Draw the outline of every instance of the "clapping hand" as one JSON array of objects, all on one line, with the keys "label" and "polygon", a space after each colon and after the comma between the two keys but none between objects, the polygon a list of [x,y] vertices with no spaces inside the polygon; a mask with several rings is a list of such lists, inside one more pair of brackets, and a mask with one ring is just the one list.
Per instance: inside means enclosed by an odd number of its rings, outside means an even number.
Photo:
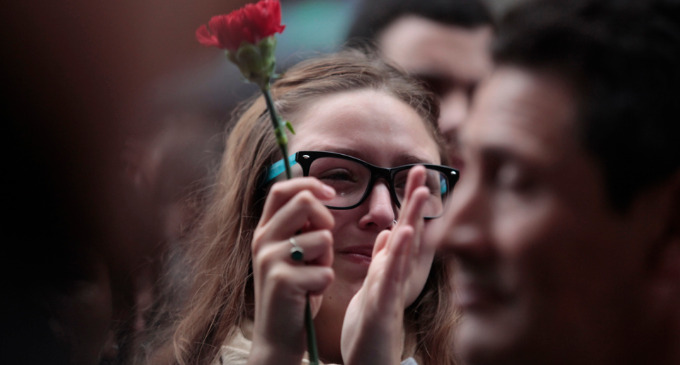
[{"label": "clapping hand", "polygon": [[422,210],[430,192],[425,186],[425,168],[416,167],[409,173],[404,200],[398,221],[392,229],[381,232],[376,239],[371,263],[363,286],[350,302],[343,325],[341,346],[345,364],[395,365],[400,363],[402,354],[404,337],[403,318],[405,308],[414,302],[424,286],[434,255],[434,248],[423,244],[421,240],[424,223]]}]

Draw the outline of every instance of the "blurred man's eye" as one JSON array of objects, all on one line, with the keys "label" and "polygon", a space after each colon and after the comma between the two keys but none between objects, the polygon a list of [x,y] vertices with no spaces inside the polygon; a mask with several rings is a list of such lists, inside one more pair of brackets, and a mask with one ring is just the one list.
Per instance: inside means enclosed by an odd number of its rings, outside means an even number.
[{"label": "blurred man's eye", "polygon": [[419,79],[425,84],[426,88],[438,96],[443,96],[446,91],[447,87],[446,82],[441,78],[433,76],[419,76]]}]

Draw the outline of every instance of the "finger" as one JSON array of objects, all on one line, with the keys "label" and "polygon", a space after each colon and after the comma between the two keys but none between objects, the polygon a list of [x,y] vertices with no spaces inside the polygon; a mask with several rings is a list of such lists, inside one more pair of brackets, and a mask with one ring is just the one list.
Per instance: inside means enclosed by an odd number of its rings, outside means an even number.
[{"label": "finger", "polygon": [[376,257],[376,254],[382,250],[386,245],[389,238],[392,232],[388,230],[384,230],[380,232],[376,238],[375,243],[373,248],[372,257]]},{"label": "finger", "polygon": [[259,246],[268,242],[274,242],[288,239],[301,231],[308,231],[330,229],[334,226],[334,219],[329,209],[322,204],[312,193],[306,190],[302,190],[295,195],[287,202],[267,220],[261,219],[254,234],[253,243],[253,249],[257,250]]},{"label": "finger", "polygon": [[401,211],[399,220],[396,224],[408,224],[412,225],[422,219],[422,210],[424,205],[429,197],[429,190],[424,186],[426,177],[426,169],[422,166],[416,166],[410,170],[407,180],[405,196]]},{"label": "finger", "polygon": [[[280,241],[276,241],[270,244],[261,244],[253,245],[253,260],[254,270],[261,272],[265,272],[281,262],[285,262],[289,265],[293,265],[298,266],[304,264],[319,266],[331,266],[333,259],[333,239],[330,230],[321,230],[309,232]],[[302,262],[294,260],[291,255],[291,251],[294,246],[290,239],[293,238],[296,246],[302,250],[303,256]]]},{"label": "finger", "polygon": [[[333,261],[333,238],[330,230],[319,230],[300,234],[293,237],[295,243],[303,252],[303,262],[308,265],[331,266]],[[285,248],[285,252],[291,263],[301,264],[301,263],[292,259],[290,253],[293,246],[289,239]]]},{"label": "finger", "polygon": [[[377,252],[369,270],[363,288],[370,296],[376,298],[372,300],[373,304],[379,307],[393,306],[404,301],[404,288],[409,270],[407,266],[409,263],[407,259],[413,230],[409,227],[402,227],[390,233],[389,239],[382,249]],[[382,237],[388,237],[388,235],[382,235]]]},{"label": "finger", "polygon": [[322,293],[330,285],[334,278],[334,274],[332,268],[328,267],[314,266],[301,266],[279,265],[274,269],[270,270],[265,280],[265,284],[271,287],[273,291],[273,295],[280,297],[285,297],[287,296],[298,299],[305,296],[309,293],[313,295],[317,295]]},{"label": "finger", "polygon": [[428,188],[422,186],[415,189],[411,195],[409,200],[405,202],[397,224],[402,224],[415,225],[423,220],[423,215],[422,211],[429,197],[429,192]]},{"label": "finger", "polygon": [[322,294],[327,287],[331,284],[334,278],[334,273],[332,269],[328,267],[308,266],[296,267],[296,274],[292,279],[291,283],[298,286],[303,290],[303,294],[318,295]]},{"label": "finger", "polygon": [[405,191],[405,202],[408,201],[415,189],[421,186],[424,186],[426,181],[426,169],[422,166],[416,166],[410,169],[407,177],[407,181]]},{"label": "finger", "polygon": [[273,184],[267,196],[261,219],[261,222],[265,223],[285,204],[302,190],[306,190],[312,193],[317,199],[326,200],[335,196],[335,192],[332,187],[324,184],[316,178],[304,177],[278,182]]},{"label": "finger", "polygon": [[389,253],[391,264],[391,272],[389,276],[394,280],[397,285],[405,282],[405,278],[410,274],[412,261],[408,258],[412,247],[412,243],[414,239],[414,231],[412,227],[408,226],[404,226],[398,228],[392,235],[389,249]]},{"label": "finger", "polygon": [[382,273],[383,278],[392,281],[397,284],[402,283],[406,271],[405,266],[407,263],[406,257],[407,257],[411,247],[411,242],[413,239],[413,228],[408,226],[402,226],[391,232],[390,238],[388,243],[383,251],[384,259],[384,270]]},{"label": "finger", "polygon": [[378,236],[377,240],[384,240],[384,243],[381,242],[382,248],[374,249],[374,259],[371,264],[375,270],[371,271],[369,275],[376,273],[382,280],[387,279],[398,281],[402,278],[403,266],[406,262],[403,258],[408,255],[413,237],[413,228],[409,226],[401,226],[392,231],[384,231]]},{"label": "finger", "polygon": [[334,219],[329,209],[315,196],[310,192],[305,190],[295,195],[288,203],[284,205],[275,213],[271,220],[276,226],[280,227],[280,231],[285,237],[289,237],[297,232],[302,230],[307,231],[318,229],[331,229],[334,225]]},{"label": "finger", "polygon": [[394,229],[401,227],[412,227],[415,232],[415,237],[412,243],[413,249],[412,251],[413,255],[419,255],[421,251],[420,239],[424,225],[423,210],[429,198],[429,190],[424,187],[418,187],[412,194],[409,201],[405,203],[404,208],[401,214],[398,222]]}]

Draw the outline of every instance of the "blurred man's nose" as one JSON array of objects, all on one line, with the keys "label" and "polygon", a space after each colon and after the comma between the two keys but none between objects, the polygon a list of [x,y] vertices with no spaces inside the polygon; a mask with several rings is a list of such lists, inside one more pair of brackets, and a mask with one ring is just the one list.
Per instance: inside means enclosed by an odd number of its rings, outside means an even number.
[{"label": "blurred man's nose", "polygon": [[441,110],[439,122],[438,122],[440,130],[447,144],[447,153],[449,160],[449,165],[460,170],[463,170],[464,162],[460,153],[459,136],[459,132],[462,125],[468,116],[470,104],[470,94],[463,88],[452,88],[445,94],[441,97]]},{"label": "blurred man's nose", "polygon": [[446,134],[450,131],[458,130],[463,122],[467,117],[470,105],[470,97],[468,92],[465,88],[459,87],[454,87],[447,91],[440,99],[440,113],[439,126],[442,133]]},{"label": "blurred man's nose", "polygon": [[437,242],[441,251],[449,253],[461,259],[474,258],[479,259],[490,254],[491,249],[487,226],[489,222],[487,198],[485,195],[483,186],[475,185],[474,181],[467,181],[464,176],[456,186],[455,192],[451,195],[443,216],[433,221],[427,238]]}]

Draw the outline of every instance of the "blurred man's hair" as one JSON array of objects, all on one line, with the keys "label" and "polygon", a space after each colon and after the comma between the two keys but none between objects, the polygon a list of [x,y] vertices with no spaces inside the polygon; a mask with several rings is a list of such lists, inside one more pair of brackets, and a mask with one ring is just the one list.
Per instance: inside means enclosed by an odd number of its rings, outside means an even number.
[{"label": "blurred man's hair", "polygon": [[531,70],[551,72],[569,83],[578,99],[576,103],[580,137],[585,147],[602,166],[612,204],[618,209],[625,209],[638,192],[665,179],[680,168],[680,102],[677,97],[677,89],[680,84],[680,2],[676,0],[549,0],[526,2],[511,10],[501,19],[493,50],[493,57],[497,65],[517,66]]},{"label": "blurred man's hair", "polygon": [[481,0],[362,0],[349,31],[347,39],[350,45],[374,42],[379,33],[396,20],[402,16],[411,15],[419,16],[445,25],[451,25],[469,29],[481,26],[489,25],[493,26],[494,20],[491,12]]}]

